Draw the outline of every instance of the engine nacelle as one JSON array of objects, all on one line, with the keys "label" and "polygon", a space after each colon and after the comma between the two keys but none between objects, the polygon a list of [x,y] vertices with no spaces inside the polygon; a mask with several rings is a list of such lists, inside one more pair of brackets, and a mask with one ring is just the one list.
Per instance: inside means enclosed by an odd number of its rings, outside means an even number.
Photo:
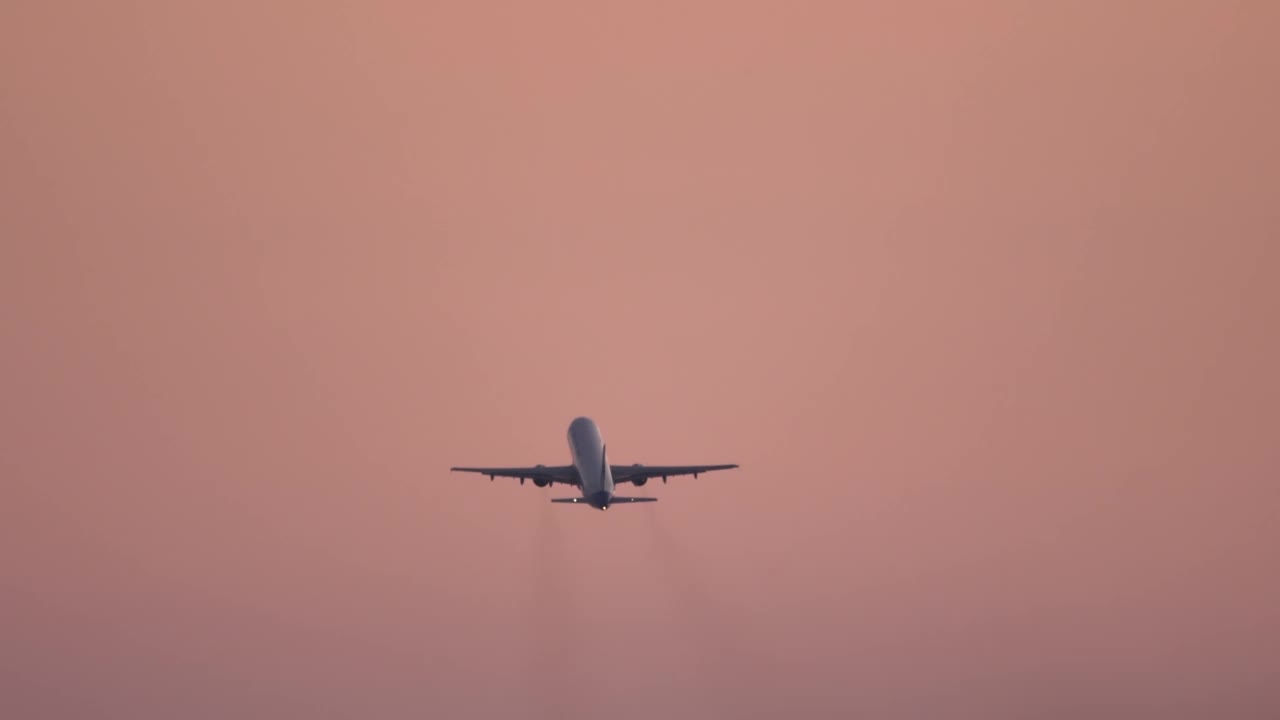
[{"label": "engine nacelle", "polygon": [[534,485],[541,488],[550,485],[550,480],[542,478],[533,478],[532,481]]},{"label": "engine nacelle", "polygon": [[633,481],[633,484],[638,487],[643,486],[648,482],[648,478],[642,478],[638,478]]}]

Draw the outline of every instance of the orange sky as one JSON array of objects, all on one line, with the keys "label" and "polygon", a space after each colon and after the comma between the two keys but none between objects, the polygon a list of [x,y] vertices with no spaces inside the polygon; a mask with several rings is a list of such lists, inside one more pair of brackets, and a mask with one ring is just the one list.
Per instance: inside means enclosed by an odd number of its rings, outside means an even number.
[{"label": "orange sky", "polygon": [[[272,3],[17,3],[0,5],[0,712],[13,718],[476,717],[1272,718],[1280,715],[1280,492],[1280,282],[1279,10],[1273,2],[1023,3]],[[452,464],[566,463],[565,426],[577,414],[597,419],[616,463],[740,462],[740,470],[642,488],[662,502],[601,513],[547,504],[548,490],[446,472]]]}]

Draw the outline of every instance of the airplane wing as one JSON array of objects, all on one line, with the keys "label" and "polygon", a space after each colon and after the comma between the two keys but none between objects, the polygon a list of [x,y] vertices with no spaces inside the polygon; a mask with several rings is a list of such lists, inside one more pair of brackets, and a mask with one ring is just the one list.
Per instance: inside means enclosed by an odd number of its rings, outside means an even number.
[{"label": "airplane wing", "polygon": [[573,465],[555,466],[536,465],[532,467],[451,467],[451,471],[476,473],[488,475],[491,480],[495,477],[504,477],[519,478],[522,484],[525,479],[537,481],[544,481],[544,484],[564,484],[576,486],[580,484],[576,469]]},{"label": "airplane wing", "polygon": [[696,475],[706,472],[738,468],[737,464],[701,465],[657,466],[637,464],[633,465],[611,465],[610,469],[615,483],[635,482],[639,480],[642,484],[650,478],[661,477],[665,483],[668,477],[683,475]]}]

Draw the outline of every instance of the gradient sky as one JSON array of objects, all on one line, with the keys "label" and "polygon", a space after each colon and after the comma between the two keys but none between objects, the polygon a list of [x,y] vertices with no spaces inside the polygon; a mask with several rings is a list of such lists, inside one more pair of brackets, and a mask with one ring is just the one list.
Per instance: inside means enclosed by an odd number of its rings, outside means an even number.
[{"label": "gradient sky", "polygon": [[[1280,44],[1280,8],[1273,2],[686,3],[62,3],[9,0],[0,6],[0,709],[5,718],[442,717],[1278,718],[1280,713]],[[740,462],[741,470],[642,488],[662,502],[601,513],[547,504],[548,490],[446,472],[449,465],[565,463],[565,426],[578,414],[598,420],[615,463]]]}]

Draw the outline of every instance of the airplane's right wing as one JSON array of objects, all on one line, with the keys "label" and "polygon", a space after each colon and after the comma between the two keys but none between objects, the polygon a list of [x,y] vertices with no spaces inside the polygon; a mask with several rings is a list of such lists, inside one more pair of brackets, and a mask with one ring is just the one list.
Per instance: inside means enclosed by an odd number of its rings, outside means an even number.
[{"label": "airplane's right wing", "polygon": [[565,484],[577,486],[579,482],[577,471],[574,465],[558,466],[537,465],[532,467],[453,467],[450,471],[470,472],[488,475],[491,480],[495,477],[502,477],[519,478],[523,484],[523,479],[529,479],[544,485],[551,484]]},{"label": "airplane's right wing", "polygon": [[634,465],[611,465],[610,470],[615,483],[634,482],[638,480],[644,481],[650,478],[661,477],[665,483],[667,477],[683,475],[696,475],[706,472],[738,468],[737,464],[701,465],[667,466],[653,466],[636,464]]}]

